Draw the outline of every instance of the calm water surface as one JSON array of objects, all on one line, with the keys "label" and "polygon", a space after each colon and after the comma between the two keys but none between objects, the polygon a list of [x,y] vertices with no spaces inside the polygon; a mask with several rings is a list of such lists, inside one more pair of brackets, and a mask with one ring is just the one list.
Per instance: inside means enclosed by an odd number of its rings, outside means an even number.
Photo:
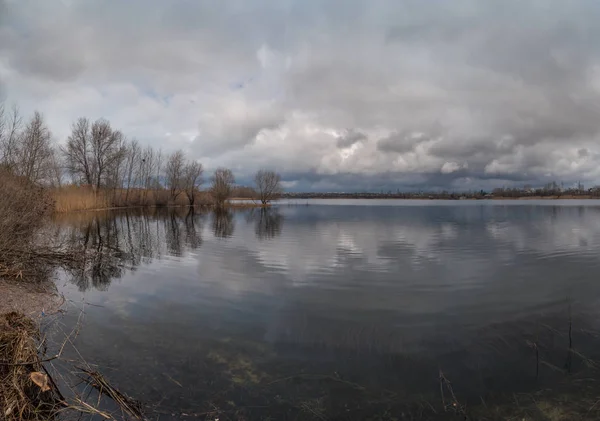
[{"label": "calm water surface", "polygon": [[[161,210],[134,210],[103,214],[74,214],[57,221],[59,236],[98,252],[83,272],[60,274],[59,288],[76,308],[87,302],[82,330],[75,343],[83,357],[97,364],[113,384],[154,407],[163,419],[181,419],[191,414],[203,419],[218,413],[221,419],[363,419],[400,413],[404,404],[440,401],[439,374],[450,380],[460,401],[476,404],[487,398],[548,387],[589,368],[589,360],[600,357],[600,344],[596,334],[600,327],[600,203],[593,201],[449,201],[303,200],[284,203],[267,211],[240,211],[220,215]],[[67,329],[75,324],[80,313],[72,309],[62,319]]]}]

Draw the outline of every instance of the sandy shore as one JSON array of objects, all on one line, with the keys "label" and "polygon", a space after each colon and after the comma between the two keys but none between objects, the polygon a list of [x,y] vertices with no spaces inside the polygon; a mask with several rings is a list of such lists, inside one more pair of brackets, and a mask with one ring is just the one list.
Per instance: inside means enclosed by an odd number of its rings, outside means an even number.
[{"label": "sandy shore", "polygon": [[52,314],[57,312],[60,308],[64,301],[54,290],[52,284],[46,285],[33,285],[0,279],[0,314],[14,311],[19,312],[35,320],[39,319],[44,314]]}]

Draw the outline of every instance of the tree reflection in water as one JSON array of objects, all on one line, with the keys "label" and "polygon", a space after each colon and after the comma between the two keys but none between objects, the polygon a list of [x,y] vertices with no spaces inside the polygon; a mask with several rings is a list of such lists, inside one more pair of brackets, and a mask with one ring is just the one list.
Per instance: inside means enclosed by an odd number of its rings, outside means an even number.
[{"label": "tree reflection in water", "polygon": [[93,288],[106,291],[113,279],[122,277],[125,270],[136,270],[140,264],[147,264],[166,254],[181,256],[187,251],[199,248],[202,244],[202,224],[203,215],[187,208],[169,210],[162,209],[138,210],[131,210],[107,213],[93,213],[77,216],[78,220],[69,219],[63,224],[57,220],[60,227],[58,234],[66,245],[74,250],[84,250],[86,258],[78,267],[67,270],[70,281],[83,291]]},{"label": "tree reflection in water", "polygon": [[[66,246],[74,250],[83,250],[86,257],[82,263],[67,270],[70,281],[83,291],[93,288],[106,291],[113,279],[121,278],[126,270],[135,271],[141,264],[148,264],[164,255],[177,256],[184,256],[187,252],[200,248],[203,243],[202,233],[205,220],[209,215],[190,208],[178,208],[174,209],[132,209],[124,211],[59,216],[65,221],[57,220],[57,235]],[[274,209],[255,209],[246,213],[246,223],[253,224],[256,237],[261,240],[271,239],[280,235],[284,217]],[[230,210],[214,211],[210,216],[213,234],[217,238],[228,238],[233,236],[235,229],[235,216]]]},{"label": "tree reflection in water", "polygon": [[232,236],[234,232],[235,228],[235,223],[232,212],[226,209],[222,209],[213,211],[212,216],[212,224],[214,236],[218,238],[227,238]]},{"label": "tree reflection in water", "polygon": [[197,249],[202,245],[203,241],[201,233],[202,229],[202,214],[198,214],[195,212],[193,207],[191,207],[188,212],[184,219],[184,227],[185,233],[184,240],[187,247],[192,250]]},{"label": "tree reflection in water", "polygon": [[246,216],[246,221],[255,223],[255,233],[257,238],[261,240],[274,238],[280,235],[284,219],[283,216],[278,210],[270,208],[262,208],[258,209],[252,209]]}]

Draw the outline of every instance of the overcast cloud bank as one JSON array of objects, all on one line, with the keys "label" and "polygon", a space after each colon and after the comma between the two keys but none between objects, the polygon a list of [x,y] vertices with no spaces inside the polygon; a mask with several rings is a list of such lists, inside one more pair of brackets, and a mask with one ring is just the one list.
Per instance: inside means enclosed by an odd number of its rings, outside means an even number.
[{"label": "overcast cloud bank", "polygon": [[17,101],[24,112],[42,110],[58,142],[65,142],[72,122],[78,117],[105,118],[129,136],[168,152],[182,148],[189,158],[199,159],[208,170],[220,166],[232,167],[239,181],[249,180],[252,173],[262,166],[279,170],[290,190],[475,189],[507,185],[542,184],[553,178],[566,184],[581,180],[590,185],[600,182],[599,112],[600,108],[600,25],[600,3],[593,1],[501,1],[460,0],[451,2],[406,0],[346,1],[214,1],[102,0],[0,0],[0,86],[7,101]]}]

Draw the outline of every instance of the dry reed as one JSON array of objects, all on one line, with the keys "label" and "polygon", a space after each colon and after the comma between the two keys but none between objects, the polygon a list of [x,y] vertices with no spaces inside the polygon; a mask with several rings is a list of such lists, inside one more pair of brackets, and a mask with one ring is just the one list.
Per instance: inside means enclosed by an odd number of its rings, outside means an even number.
[{"label": "dry reed", "polygon": [[[80,186],[70,185],[52,190],[51,194],[55,204],[55,211],[59,213],[116,208],[135,207],[187,206],[190,203],[185,195],[180,195],[174,200],[171,199],[167,190],[123,189],[102,189],[96,192],[88,186]],[[211,200],[206,192],[197,192],[195,200],[196,206],[210,206]]]},{"label": "dry reed", "polygon": [[132,417],[139,420],[143,420],[144,416],[142,410],[142,405],[137,401],[127,396],[111,385],[103,375],[97,371],[85,368],[78,368],[89,377],[85,381],[97,390],[101,395],[105,395],[112,399],[121,409]]},{"label": "dry reed", "polygon": [[58,212],[68,212],[86,210],[90,210],[109,207],[109,201],[103,191],[97,194],[90,188],[73,186],[67,186],[62,188],[53,190],[52,194],[55,204],[55,210]]},{"label": "dry reed", "polygon": [[[102,189],[96,192],[90,186],[81,186],[69,185],[50,191],[55,205],[54,208],[57,213],[63,213],[79,211],[100,210],[115,208],[136,207],[189,206],[189,201],[185,195],[180,195],[173,201],[168,191],[164,189],[153,190],[139,189]],[[213,199],[207,191],[200,191],[196,193],[194,202],[196,207],[214,207]],[[233,200],[227,201],[226,208],[252,208],[269,206],[243,199],[243,201]]]},{"label": "dry reed", "polygon": [[60,408],[64,407],[58,391],[42,365],[38,352],[38,348],[40,344],[39,330],[32,320],[18,313],[13,312],[0,316],[0,399],[2,411],[1,415],[8,421],[17,420],[46,420],[53,419]]}]

